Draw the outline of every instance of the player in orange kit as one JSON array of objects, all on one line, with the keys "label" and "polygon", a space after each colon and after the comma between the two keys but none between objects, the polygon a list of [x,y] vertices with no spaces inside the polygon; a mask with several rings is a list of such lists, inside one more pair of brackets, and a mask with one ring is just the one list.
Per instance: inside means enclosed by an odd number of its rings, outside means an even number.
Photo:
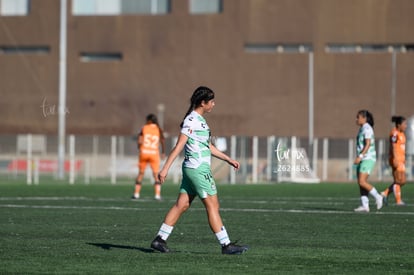
[{"label": "player in orange kit", "polygon": [[139,164],[138,163],[139,173],[135,182],[135,189],[134,194],[132,198],[137,200],[140,196],[140,193],[145,170],[147,164],[150,164],[152,170],[154,181],[154,187],[155,199],[160,200],[161,198],[161,184],[158,178],[158,174],[160,166],[160,153],[159,148],[161,144],[161,150],[162,156],[164,159],[165,146],[165,142],[163,132],[158,123],[157,117],[153,114],[149,114],[146,118],[146,124],[142,128],[138,136]]},{"label": "player in orange kit", "polygon": [[395,123],[395,128],[393,128],[390,134],[390,144],[389,159],[389,163],[392,168],[392,170],[394,181],[388,188],[381,193],[384,199],[385,204],[387,204],[389,194],[394,193],[396,205],[405,205],[401,198],[401,187],[405,184],[406,180],[405,167],[405,150],[406,138],[404,133],[407,127],[407,122],[405,118],[401,116],[393,116],[391,121]]}]

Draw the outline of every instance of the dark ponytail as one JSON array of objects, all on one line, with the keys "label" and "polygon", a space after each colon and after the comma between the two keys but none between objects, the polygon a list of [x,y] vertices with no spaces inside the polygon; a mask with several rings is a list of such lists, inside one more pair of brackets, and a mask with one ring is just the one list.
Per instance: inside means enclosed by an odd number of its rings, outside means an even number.
[{"label": "dark ponytail", "polygon": [[146,118],[146,120],[158,125],[158,120],[156,116],[157,115],[152,114],[148,114]]},{"label": "dark ponytail", "polygon": [[180,125],[181,129],[183,127],[183,123],[185,118],[195,109],[200,106],[203,102],[207,102],[214,98],[214,92],[209,88],[204,86],[200,86],[194,91],[192,96],[190,100],[190,105]]},{"label": "dark ponytail", "polygon": [[157,126],[159,130],[161,140],[162,139],[164,139],[164,136],[163,131],[160,126],[158,122],[157,116],[153,114],[148,114],[146,118],[147,122],[151,122],[157,125]]},{"label": "dark ponytail", "polygon": [[395,127],[397,127],[403,123],[406,119],[405,117],[401,116],[392,116],[391,121],[391,122],[395,123]]},{"label": "dark ponytail", "polygon": [[372,114],[373,113],[371,113],[367,110],[360,110],[358,113],[358,115],[361,115],[366,118],[367,123],[372,127],[374,127],[374,118]]}]

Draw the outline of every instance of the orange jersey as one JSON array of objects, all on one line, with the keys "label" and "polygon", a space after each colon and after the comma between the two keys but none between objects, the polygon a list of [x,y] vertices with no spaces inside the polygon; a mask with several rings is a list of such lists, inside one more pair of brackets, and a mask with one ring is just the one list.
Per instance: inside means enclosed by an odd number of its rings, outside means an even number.
[{"label": "orange jersey", "polygon": [[406,138],[404,133],[399,131],[395,128],[391,131],[390,136],[390,149],[389,156],[390,160],[396,160],[399,162],[405,162],[405,150]]},{"label": "orange jersey", "polygon": [[162,137],[161,132],[159,128],[156,124],[147,124],[142,127],[139,139],[140,144],[139,145],[140,154],[151,155],[159,155],[159,151],[160,141]]}]

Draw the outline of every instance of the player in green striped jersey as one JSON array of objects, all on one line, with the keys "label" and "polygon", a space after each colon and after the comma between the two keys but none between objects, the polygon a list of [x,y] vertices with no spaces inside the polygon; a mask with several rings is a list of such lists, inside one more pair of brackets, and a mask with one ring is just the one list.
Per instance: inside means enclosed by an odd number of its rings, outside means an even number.
[{"label": "player in green striped jersey", "polygon": [[167,214],[159,230],[158,234],[151,244],[151,248],[160,252],[169,252],[166,241],[172,231],[174,226],[181,216],[190,206],[195,197],[199,197],[202,201],[206,210],[210,227],[222,247],[222,254],[240,254],[246,251],[249,247],[232,243],[224,226],[219,211],[219,204],[215,182],[211,172],[211,155],[226,162],[237,170],[240,166],[239,163],[217,149],[211,142],[211,134],[210,129],[205,120],[203,115],[211,112],[215,104],[214,99],[214,93],[211,89],[201,86],[196,89],[191,98],[191,104],[181,125],[181,131],[176,144],[167,159],[159,174],[159,179],[162,184],[164,182],[170,167],[177,156],[184,150],[184,161],[182,167],[183,177],[178,198]]},{"label": "player in green striped jersey", "polygon": [[374,124],[374,119],[372,114],[366,110],[361,110],[357,113],[356,122],[358,126],[360,126],[356,141],[356,150],[357,156],[354,162],[356,166],[358,184],[360,189],[361,201],[361,206],[353,210],[356,212],[370,212],[368,195],[375,197],[377,210],[381,209],[383,204],[382,196],[377,191],[375,187],[368,182],[368,177],[374,168],[376,160],[375,139],[373,128]]}]

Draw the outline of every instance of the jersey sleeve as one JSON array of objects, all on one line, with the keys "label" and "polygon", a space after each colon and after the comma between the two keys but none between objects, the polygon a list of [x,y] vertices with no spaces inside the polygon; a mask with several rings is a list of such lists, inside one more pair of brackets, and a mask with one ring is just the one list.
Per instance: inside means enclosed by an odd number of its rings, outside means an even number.
[{"label": "jersey sleeve", "polygon": [[373,129],[370,127],[364,127],[363,132],[364,139],[369,139],[373,138],[374,134]]},{"label": "jersey sleeve", "polygon": [[187,118],[184,120],[183,125],[180,132],[185,135],[189,137],[191,136],[193,130],[192,129],[191,121],[190,121],[187,116]]},{"label": "jersey sleeve", "polygon": [[181,133],[189,137],[190,138],[196,138],[196,133],[199,127],[199,119],[195,113],[194,115],[194,111],[191,113],[184,119],[182,128],[181,129]]},{"label": "jersey sleeve", "polygon": [[393,132],[390,137],[390,140],[392,144],[396,144],[398,141],[398,134],[397,132]]}]

